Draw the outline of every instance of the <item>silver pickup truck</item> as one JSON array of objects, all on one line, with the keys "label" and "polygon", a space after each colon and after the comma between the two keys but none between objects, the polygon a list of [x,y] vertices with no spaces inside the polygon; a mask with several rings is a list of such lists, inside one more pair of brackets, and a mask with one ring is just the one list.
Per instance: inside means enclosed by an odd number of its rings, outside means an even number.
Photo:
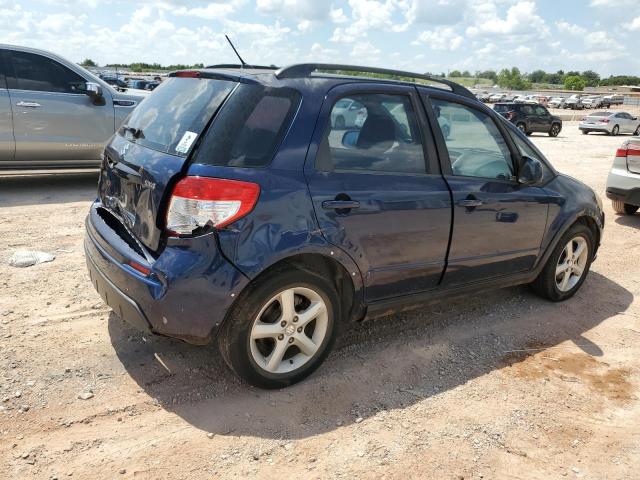
[{"label": "silver pickup truck", "polygon": [[120,92],[87,70],[54,54],[41,50],[0,44],[0,170],[98,167],[100,156],[106,142],[138,103],[144,99],[145,94],[134,94],[130,91]]}]

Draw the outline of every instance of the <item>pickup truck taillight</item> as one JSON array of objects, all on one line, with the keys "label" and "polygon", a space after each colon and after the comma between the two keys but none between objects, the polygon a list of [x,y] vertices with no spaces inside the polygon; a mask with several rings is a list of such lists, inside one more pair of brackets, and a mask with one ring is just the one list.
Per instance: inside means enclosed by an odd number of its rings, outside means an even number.
[{"label": "pickup truck taillight", "polygon": [[254,208],[260,193],[260,188],[258,184],[242,181],[193,176],[188,176],[179,181],[175,186],[170,199],[166,223],[166,229],[170,235],[189,235],[203,228],[210,227],[221,228],[245,216]]}]

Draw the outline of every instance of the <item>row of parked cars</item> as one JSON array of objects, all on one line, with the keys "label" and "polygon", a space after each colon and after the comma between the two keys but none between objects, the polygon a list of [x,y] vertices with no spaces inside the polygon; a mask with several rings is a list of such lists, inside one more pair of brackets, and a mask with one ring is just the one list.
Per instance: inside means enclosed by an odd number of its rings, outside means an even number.
[{"label": "row of parked cars", "polygon": [[125,79],[113,74],[100,74],[99,77],[107,83],[118,89],[131,89],[152,91],[159,86],[161,81],[159,78],[154,80],[136,79]]},{"label": "row of parked cars", "polygon": [[614,105],[622,105],[624,102],[624,96],[617,94],[601,96],[597,95],[593,95],[587,96],[579,94],[574,94],[567,98],[561,97],[553,97],[549,103],[549,106],[553,108],[557,108],[577,110],[602,108],[608,108]]},{"label": "row of parked cars", "polygon": [[579,110],[585,109],[608,108],[613,105],[622,105],[624,102],[624,96],[619,94],[603,95],[593,95],[575,94],[568,97],[553,97],[542,95],[519,95],[512,93],[490,93],[485,91],[476,93],[476,97],[481,101],[485,103],[500,103],[504,102],[526,104],[537,104],[554,108],[570,109]]}]

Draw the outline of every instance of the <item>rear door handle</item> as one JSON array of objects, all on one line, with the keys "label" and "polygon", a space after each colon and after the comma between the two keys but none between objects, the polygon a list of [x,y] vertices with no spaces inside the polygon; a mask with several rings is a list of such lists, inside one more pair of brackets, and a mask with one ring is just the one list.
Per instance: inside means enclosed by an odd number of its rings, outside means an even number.
[{"label": "rear door handle", "polygon": [[21,101],[16,104],[16,105],[22,107],[29,107],[34,108],[41,107],[41,104],[34,102],[29,102]]},{"label": "rear door handle", "polygon": [[322,207],[327,210],[336,209],[336,210],[341,209],[356,209],[360,207],[360,202],[353,200],[332,200],[328,201],[322,201]]},{"label": "rear door handle", "polygon": [[477,207],[483,205],[482,201],[478,199],[463,199],[458,202],[458,205],[466,208],[473,207]]}]

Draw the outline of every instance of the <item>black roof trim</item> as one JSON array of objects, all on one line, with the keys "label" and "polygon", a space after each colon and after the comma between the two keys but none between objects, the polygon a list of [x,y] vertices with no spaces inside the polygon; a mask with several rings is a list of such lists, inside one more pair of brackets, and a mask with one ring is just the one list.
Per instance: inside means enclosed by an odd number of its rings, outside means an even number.
[{"label": "black roof trim", "polygon": [[235,64],[216,64],[214,65],[207,66],[204,68],[211,69],[245,69],[249,70],[254,69],[258,70],[262,69],[267,70],[276,70],[280,67],[275,66],[253,65],[245,64],[247,65]]},{"label": "black roof trim", "polygon": [[280,69],[275,72],[275,76],[279,79],[290,78],[301,78],[311,77],[311,74],[319,70],[342,70],[354,72],[372,73],[401,76],[431,81],[445,85],[450,88],[452,92],[468,98],[476,99],[475,95],[463,86],[445,79],[412,72],[382,68],[337,64],[309,63],[291,65]]}]

